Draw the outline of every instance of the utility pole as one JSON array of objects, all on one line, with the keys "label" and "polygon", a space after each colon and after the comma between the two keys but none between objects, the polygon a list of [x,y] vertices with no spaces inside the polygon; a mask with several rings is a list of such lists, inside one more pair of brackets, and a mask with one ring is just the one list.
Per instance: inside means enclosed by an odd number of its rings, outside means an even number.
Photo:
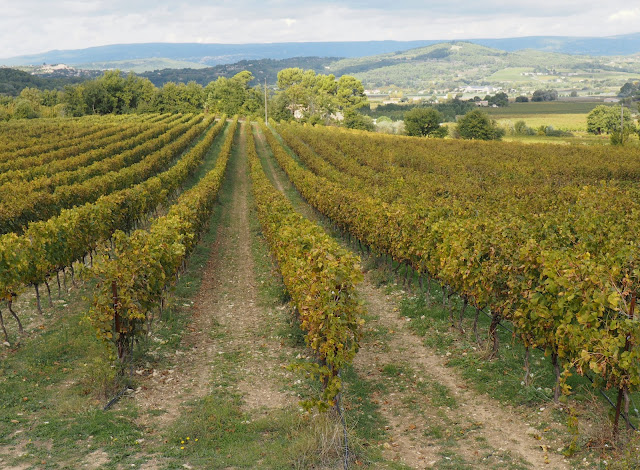
[{"label": "utility pole", "polygon": [[265,76],[264,94],[264,98],[265,116],[265,125],[268,125],[268,120],[267,101],[267,80]]},{"label": "utility pole", "polygon": [[621,145],[624,144],[624,112],[623,114],[624,106],[624,102],[625,101],[621,100],[621,128],[620,141]]}]

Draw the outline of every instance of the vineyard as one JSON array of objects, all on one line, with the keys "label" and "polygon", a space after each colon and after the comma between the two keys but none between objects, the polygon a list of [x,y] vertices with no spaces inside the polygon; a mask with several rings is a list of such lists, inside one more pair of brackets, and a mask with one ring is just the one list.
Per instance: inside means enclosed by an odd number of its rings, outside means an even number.
[{"label": "vineyard", "polygon": [[0,328],[4,344],[0,359],[0,466],[4,468],[472,468],[637,468],[635,428],[640,424],[640,336],[636,308],[639,283],[640,152],[626,148],[545,145],[410,138],[291,123],[253,123],[235,116],[153,114],[72,119],[40,119],[0,125]]}]

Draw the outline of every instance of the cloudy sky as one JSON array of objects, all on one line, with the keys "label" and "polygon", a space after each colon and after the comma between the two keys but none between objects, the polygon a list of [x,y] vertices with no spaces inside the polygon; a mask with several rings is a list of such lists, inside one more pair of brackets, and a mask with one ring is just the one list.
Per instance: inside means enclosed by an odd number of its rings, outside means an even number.
[{"label": "cloudy sky", "polygon": [[372,0],[193,0],[186,2],[163,0],[0,0],[0,57],[37,53],[55,49],[74,49],[111,44],[152,42],[252,43],[256,42],[449,39],[494,38],[536,35],[599,36],[622,34],[640,31],[640,8],[636,2],[625,0],[461,0],[408,1]]}]

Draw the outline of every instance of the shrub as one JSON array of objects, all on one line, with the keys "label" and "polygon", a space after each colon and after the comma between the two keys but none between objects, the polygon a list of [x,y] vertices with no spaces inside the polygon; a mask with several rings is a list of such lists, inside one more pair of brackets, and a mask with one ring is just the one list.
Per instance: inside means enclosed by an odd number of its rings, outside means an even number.
[{"label": "shrub", "polygon": [[16,119],[30,119],[38,117],[38,116],[31,103],[31,102],[25,99],[17,99],[14,109],[13,116]]},{"label": "shrub", "polygon": [[354,111],[350,111],[345,113],[344,121],[343,122],[345,127],[352,129],[356,129],[370,131],[375,131],[375,126],[371,117],[358,113]]},{"label": "shrub", "polygon": [[494,120],[491,120],[487,114],[479,110],[473,110],[466,114],[461,118],[460,118],[456,127],[457,131],[461,138],[465,139],[486,140],[500,140],[504,134],[504,130],[499,128]]},{"label": "shrub", "polygon": [[527,126],[525,121],[523,120],[518,120],[514,125],[514,133],[517,135],[534,135],[535,133],[533,129]]},{"label": "shrub", "polygon": [[428,107],[426,108],[415,108],[405,113],[404,117],[405,129],[406,134],[412,136],[443,137],[447,135],[448,131],[446,127],[440,126],[444,119],[443,114],[433,108]]}]

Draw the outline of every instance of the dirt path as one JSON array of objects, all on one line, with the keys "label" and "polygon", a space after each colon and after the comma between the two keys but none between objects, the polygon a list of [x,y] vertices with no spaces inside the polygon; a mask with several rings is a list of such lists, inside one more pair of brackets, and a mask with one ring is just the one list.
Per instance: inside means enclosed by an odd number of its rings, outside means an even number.
[{"label": "dirt path", "polygon": [[[373,399],[379,406],[380,412],[388,422],[387,430],[390,440],[383,444],[383,454],[390,460],[398,461],[412,468],[426,468],[444,466],[448,468],[530,468],[568,469],[568,463],[559,455],[545,450],[544,442],[535,439],[536,429],[524,422],[523,417],[511,408],[503,406],[487,396],[479,395],[452,369],[446,366],[446,360],[424,345],[421,339],[406,328],[406,320],[399,317],[395,300],[373,285],[368,279],[358,289],[371,317],[366,327],[369,332],[382,331],[381,335],[368,335],[356,357],[354,366],[359,376],[384,386],[384,391],[377,392]],[[265,163],[279,190],[285,193],[291,184],[280,170],[275,168],[274,158],[266,158]],[[307,217],[319,219],[314,210],[305,203],[297,204],[295,208]],[[258,133],[257,146],[260,153],[266,155],[265,137]],[[390,380],[389,373],[399,367],[403,371]],[[460,467],[455,466],[459,457]]]},{"label": "dirt path", "polygon": [[140,422],[152,433],[160,432],[180,415],[182,404],[213,392],[216,385],[216,363],[220,355],[234,353],[238,359],[232,370],[236,380],[234,386],[240,393],[248,410],[268,409],[286,406],[296,401],[292,394],[281,391],[278,382],[283,376],[279,355],[282,345],[270,335],[269,316],[258,304],[258,293],[251,249],[251,233],[249,223],[249,198],[250,185],[247,173],[247,162],[243,139],[236,136],[235,149],[226,172],[232,186],[229,197],[222,201],[222,212],[213,250],[204,270],[202,284],[193,302],[190,325],[182,343],[190,349],[176,352],[171,359],[172,367],[162,371],[153,371],[136,394],[136,401],[141,410]]},{"label": "dirt path", "polygon": [[[251,248],[251,233],[249,221],[249,204],[250,184],[245,139],[241,138],[238,142],[237,161],[235,167],[235,184],[230,209],[230,216],[226,235],[222,238],[224,257],[220,261],[217,274],[218,284],[217,291],[222,294],[217,299],[215,316],[229,335],[227,342],[235,350],[243,353],[242,376],[238,389],[243,393],[245,404],[250,408],[279,408],[296,402],[291,393],[280,392],[277,383],[283,377],[282,366],[287,364],[277,359],[284,348],[272,335],[271,319],[258,304],[258,291]],[[246,132],[248,124],[242,123],[242,132]]]},{"label": "dirt path", "polygon": [[492,468],[477,460],[484,452],[482,444],[485,440],[495,451],[508,453],[535,468],[569,469],[566,461],[556,453],[544,451],[544,442],[535,439],[536,429],[524,422],[522,416],[509,407],[503,406],[491,398],[475,393],[454,370],[446,366],[446,360],[423,345],[421,339],[407,329],[405,320],[400,318],[393,298],[384,294],[366,280],[360,290],[369,312],[375,318],[367,327],[371,329],[382,326],[388,333],[385,349],[374,343],[365,344],[356,357],[355,366],[359,373],[372,379],[381,378],[380,370],[387,364],[407,363],[414,372],[413,381],[432,380],[445,387],[458,405],[454,407],[440,406],[433,410],[425,406],[426,401],[408,406],[402,400],[402,393],[389,397],[387,405],[382,407],[383,413],[391,424],[391,428],[399,430],[394,437],[390,452],[394,454],[394,458],[414,468],[424,468],[424,464],[439,460],[437,447],[422,437],[430,421],[419,423],[415,416],[421,414],[426,418],[434,418],[442,412],[450,423],[463,428],[463,433],[475,439],[459,439],[460,450],[467,461],[479,467]]},{"label": "dirt path", "polygon": [[[280,192],[285,193],[284,185],[282,179],[276,176],[274,164],[273,159],[269,158],[265,158],[264,161],[266,165],[266,174],[270,178],[274,185]],[[255,138],[255,142],[257,147],[257,151],[261,153],[259,154],[265,155],[267,151],[267,145],[265,136],[260,132],[259,128],[255,127],[256,131]]]}]

